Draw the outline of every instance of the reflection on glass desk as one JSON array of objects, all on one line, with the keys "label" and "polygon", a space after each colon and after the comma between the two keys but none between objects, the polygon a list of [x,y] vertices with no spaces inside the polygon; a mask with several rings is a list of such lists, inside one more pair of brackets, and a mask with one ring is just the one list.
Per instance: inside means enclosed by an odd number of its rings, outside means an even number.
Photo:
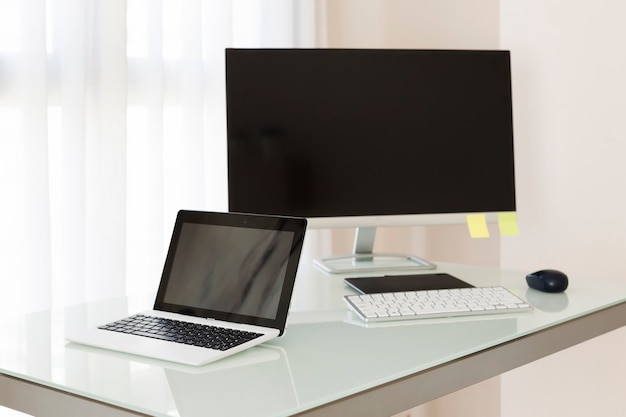
[{"label": "reflection on glass desk", "polygon": [[[66,343],[64,333],[69,329],[93,325],[149,308],[153,296],[127,297],[0,319],[3,336],[0,346],[0,403],[34,415],[79,415],[73,401],[85,399],[96,410],[104,409],[107,416],[138,415],[184,417],[226,416],[347,415],[367,411],[367,415],[392,415],[624,325],[626,321],[626,283],[616,281],[588,284],[572,275],[570,288],[563,294],[546,294],[527,289],[524,272],[441,264],[438,268],[478,286],[501,285],[535,305],[532,312],[504,315],[430,319],[368,324],[351,315],[341,297],[354,292],[343,284],[344,276],[327,275],[312,268],[304,268],[297,280],[286,335],[269,343],[202,367],[191,367]],[[54,406],[29,391],[31,387],[51,393],[56,402]],[[45,413],[67,402],[68,408],[57,414]],[[393,394],[394,402],[384,401]]]},{"label": "reflection on glass desk", "polygon": [[[111,379],[128,387],[135,385],[133,391],[150,393],[157,383],[157,390],[161,395],[155,399],[162,402],[161,407],[170,411],[172,416],[201,416],[205,415],[228,416],[261,415],[276,415],[287,409],[294,409],[299,403],[287,355],[282,348],[270,346],[261,346],[253,348],[239,354],[202,367],[193,367],[137,357],[131,358],[124,353],[106,352],[99,349],[69,343],[68,348],[74,351],[72,360],[91,364],[102,361],[102,356],[107,356],[106,365]],[[131,368],[123,366],[130,360],[134,362]],[[143,374],[142,380],[136,380],[134,375]],[[263,376],[262,381],[250,376]],[[156,400],[147,395],[146,400]],[[145,382],[145,388],[138,385]]]}]

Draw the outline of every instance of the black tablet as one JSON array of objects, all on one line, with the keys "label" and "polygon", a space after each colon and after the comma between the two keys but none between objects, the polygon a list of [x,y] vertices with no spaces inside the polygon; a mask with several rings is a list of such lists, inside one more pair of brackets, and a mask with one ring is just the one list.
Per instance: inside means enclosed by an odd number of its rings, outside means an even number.
[{"label": "black tablet", "polygon": [[345,278],[344,282],[351,287],[363,294],[393,292],[442,289],[466,288],[474,286],[453,276],[446,273],[435,273],[433,274],[399,275],[395,275],[371,277],[363,277]]}]

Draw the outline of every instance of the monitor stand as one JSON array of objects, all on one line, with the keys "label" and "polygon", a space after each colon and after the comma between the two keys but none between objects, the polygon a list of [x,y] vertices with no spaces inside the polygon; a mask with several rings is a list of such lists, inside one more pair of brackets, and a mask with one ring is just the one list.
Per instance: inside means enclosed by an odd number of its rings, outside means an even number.
[{"label": "monitor stand", "polygon": [[314,264],[323,271],[330,273],[342,273],[365,272],[409,270],[426,270],[435,269],[436,265],[412,255],[400,254],[379,254],[373,253],[373,249],[376,232],[376,227],[358,227],[356,231],[353,254],[327,258],[315,259]]}]

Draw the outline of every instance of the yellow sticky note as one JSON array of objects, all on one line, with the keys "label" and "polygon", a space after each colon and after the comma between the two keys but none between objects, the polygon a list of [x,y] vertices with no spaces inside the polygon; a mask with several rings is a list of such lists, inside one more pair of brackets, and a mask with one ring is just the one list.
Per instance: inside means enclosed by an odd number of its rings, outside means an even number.
[{"label": "yellow sticky note", "polygon": [[517,219],[516,213],[512,212],[505,213],[498,213],[498,221],[500,232],[502,236],[518,236],[519,232],[518,230]]},{"label": "yellow sticky note", "polygon": [[489,231],[487,226],[486,217],[484,214],[472,214],[467,216],[467,223],[469,230],[471,238],[486,238],[490,236]]}]

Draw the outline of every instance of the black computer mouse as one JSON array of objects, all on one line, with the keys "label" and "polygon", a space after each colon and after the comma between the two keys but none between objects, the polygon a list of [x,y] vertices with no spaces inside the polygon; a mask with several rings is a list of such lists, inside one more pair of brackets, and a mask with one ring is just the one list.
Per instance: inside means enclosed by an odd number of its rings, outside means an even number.
[{"label": "black computer mouse", "polygon": [[527,275],[526,278],[529,287],[543,292],[556,293],[565,291],[568,286],[568,278],[566,274],[558,270],[550,269],[544,269]]}]

